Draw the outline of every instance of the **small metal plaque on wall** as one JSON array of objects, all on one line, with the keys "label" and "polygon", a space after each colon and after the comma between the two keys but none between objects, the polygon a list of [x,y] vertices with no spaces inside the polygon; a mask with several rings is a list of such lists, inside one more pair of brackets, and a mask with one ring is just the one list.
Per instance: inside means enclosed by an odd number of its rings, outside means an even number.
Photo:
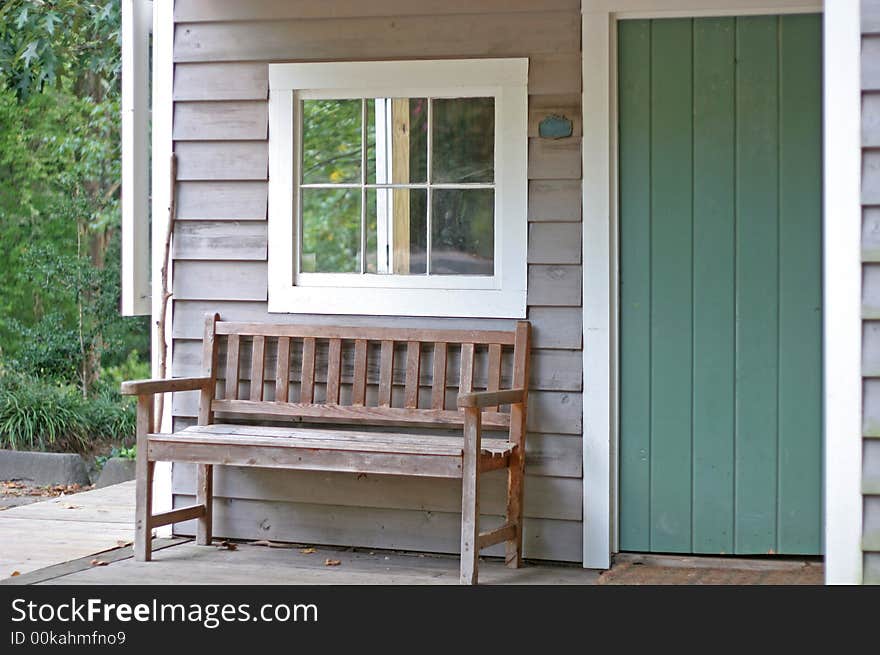
[{"label": "small metal plaque on wall", "polygon": [[557,139],[569,137],[573,134],[572,121],[566,117],[561,115],[554,114],[544,117],[539,124],[539,136],[542,138]]}]

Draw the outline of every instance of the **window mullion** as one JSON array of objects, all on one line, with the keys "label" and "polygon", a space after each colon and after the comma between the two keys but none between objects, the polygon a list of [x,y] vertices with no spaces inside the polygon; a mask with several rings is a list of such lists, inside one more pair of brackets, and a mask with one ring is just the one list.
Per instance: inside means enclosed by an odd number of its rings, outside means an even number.
[{"label": "window mullion", "polygon": [[426,200],[426,267],[425,272],[426,276],[431,276],[432,231],[432,186],[433,182],[432,173],[432,147],[433,143],[432,134],[433,130],[432,121],[433,120],[432,111],[433,99],[429,97],[427,100],[427,134],[426,175],[427,179]]},{"label": "window mullion", "polygon": [[361,150],[362,148],[361,175],[361,186],[360,190],[361,198],[361,225],[360,272],[363,276],[366,272],[367,225],[366,214],[367,210],[366,206],[367,196],[366,192],[367,172],[367,104],[365,97],[362,101]]}]

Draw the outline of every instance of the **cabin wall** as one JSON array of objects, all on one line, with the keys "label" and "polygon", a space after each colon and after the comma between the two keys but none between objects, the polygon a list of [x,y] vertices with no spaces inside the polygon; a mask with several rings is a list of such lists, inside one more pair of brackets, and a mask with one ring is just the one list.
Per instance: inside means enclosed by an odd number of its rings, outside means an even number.
[{"label": "cabin wall", "polygon": [[862,135],[863,157],[862,192],[863,218],[862,249],[863,273],[863,345],[863,474],[862,479],[863,501],[863,581],[868,584],[880,584],[880,0],[862,0]]},{"label": "cabin wall", "polygon": [[[525,556],[534,558],[581,561],[582,521],[581,120],[580,0],[548,0],[538,4],[521,0],[316,0],[288,1],[176,0],[173,145],[178,157],[178,218],[173,247],[173,376],[199,373],[204,311],[218,311],[223,319],[381,326],[512,328],[513,320],[461,318],[454,319],[268,314],[267,305],[266,227],[268,160],[268,62],[497,57],[529,57],[529,176],[528,315],[534,334],[525,491]],[[221,536],[450,552],[458,552],[460,485],[456,481],[245,469],[217,470],[215,532]],[[504,475],[497,471],[485,476],[484,507],[486,525],[502,521]],[[537,138],[537,122],[550,113],[563,113],[574,121],[574,136],[556,141]],[[192,502],[194,479],[192,466],[176,465],[172,473],[176,505]],[[192,393],[175,395],[172,408],[176,427],[195,422],[198,398]],[[192,524],[177,525],[178,534],[193,533]]]}]

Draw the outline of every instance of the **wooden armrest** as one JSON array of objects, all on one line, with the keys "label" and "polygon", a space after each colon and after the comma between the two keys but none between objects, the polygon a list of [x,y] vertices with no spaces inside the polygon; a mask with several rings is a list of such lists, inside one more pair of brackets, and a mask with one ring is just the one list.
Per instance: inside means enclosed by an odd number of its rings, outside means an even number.
[{"label": "wooden armrest", "polygon": [[474,408],[491,407],[499,405],[522,403],[526,393],[526,390],[522,388],[508,390],[487,392],[473,392],[463,393],[458,396],[457,403],[457,408]]},{"label": "wooden armrest", "polygon": [[196,390],[200,390],[211,385],[211,378],[207,377],[184,377],[181,378],[137,380],[131,381],[124,381],[121,386],[121,394],[126,395],[145,395],[170,392],[176,392]]}]

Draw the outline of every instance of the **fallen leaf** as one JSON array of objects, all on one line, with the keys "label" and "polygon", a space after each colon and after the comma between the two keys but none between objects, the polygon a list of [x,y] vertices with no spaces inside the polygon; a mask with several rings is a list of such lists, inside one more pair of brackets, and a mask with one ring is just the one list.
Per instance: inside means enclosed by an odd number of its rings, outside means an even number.
[{"label": "fallen leaf", "polygon": [[324,563],[325,566],[337,566],[341,565],[341,561],[340,560],[330,559],[326,559]]},{"label": "fallen leaf", "polygon": [[20,575],[20,571],[16,570],[11,573],[10,577],[15,577]]},{"label": "fallen leaf", "polygon": [[90,563],[93,566],[106,566],[110,563],[105,561],[97,559],[92,559]]},{"label": "fallen leaf", "polygon": [[301,548],[299,552],[303,554],[312,554],[316,552],[316,548]]},{"label": "fallen leaf", "polygon": [[237,550],[237,544],[227,541],[221,541],[217,546],[218,549],[223,549],[233,551]]},{"label": "fallen leaf", "polygon": [[125,547],[130,545],[134,542],[130,541],[118,540],[117,541],[116,543],[118,547]]},{"label": "fallen leaf", "polygon": [[69,503],[63,503],[62,502],[61,507],[65,509],[81,509],[82,507],[83,506],[76,505]]}]

